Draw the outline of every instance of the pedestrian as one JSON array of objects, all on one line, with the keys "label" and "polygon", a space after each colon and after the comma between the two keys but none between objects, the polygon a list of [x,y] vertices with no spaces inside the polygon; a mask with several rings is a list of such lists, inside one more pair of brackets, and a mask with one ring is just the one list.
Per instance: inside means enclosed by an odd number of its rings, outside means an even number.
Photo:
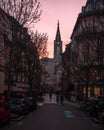
[{"label": "pedestrian", "polygon": [[52,92],[50,90],[49,94],[50,102],[52,99]]},{"label": "pedestrian", "polygon": [[5,103],[6,100],[4,95],[3,94],[0,100],[1,103]]},{"label": "pedestrian", "polygon": [[59,94],[56,95],[56,101],[58,105],[59,103]]},{"label": "pedestrian", "polygon": [[60,98],[60,104],[63,105],[64,99],[63,95],[61,95]]},{"label": "pedestrian", "polygon": [[2,94],[0,101],[1,102],[5,104],[7,103],[7,91],[5,89],[4,92]]}]

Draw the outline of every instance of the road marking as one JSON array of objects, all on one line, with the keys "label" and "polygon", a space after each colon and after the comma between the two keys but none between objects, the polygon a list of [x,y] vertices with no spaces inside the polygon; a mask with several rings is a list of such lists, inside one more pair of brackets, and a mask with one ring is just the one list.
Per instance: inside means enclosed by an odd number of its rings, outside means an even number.
[{"label": "road marking", "polygon": [[18,123],[18,126],[24,125],[23,124],[22,120],[21,122]]},{"label": "road marking", "polygon": [[64,111],[66,117],[69,118],[73,118],[74,117],[71,111]]},{"label": "road marking", "polygon": [[76,117],[73,119],[80,120],[89,120],[89,118],[85,117]]}]

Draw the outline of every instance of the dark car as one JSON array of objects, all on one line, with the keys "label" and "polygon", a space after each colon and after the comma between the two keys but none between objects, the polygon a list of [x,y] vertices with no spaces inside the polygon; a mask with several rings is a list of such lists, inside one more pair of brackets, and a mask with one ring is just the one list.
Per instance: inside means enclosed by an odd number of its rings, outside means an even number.
[{"label": "dark car", "polygon": [[102,98],[99,97],[97,98],[92,98],[90,99],[82,105],[81,106],[80,108],[84,111],[88,112],[91,116],[98,118],[102,118],[100,116],[102,111],[104,108],[104,98],[100,97]]},{"label": "dark car", "polygon": [[101,117],[101,119],[100,117],[102,124],[104,130],[104,110],[102,110]]},{"label": "dark car", "polygon": [[10,107],[10,111],[13,113],[23,115],[28,113],[29,111],[29,107],[26,103],[24,99],[16,98],[14,98],[10,100],[10,105],[9,103]]},{"label": "dark car", "polygon": [[11,115],[9,110],[5,105],[5,104],[0,103],[0,126],[5,124],[8,123],[9,123]]},{"label": "dark car", "polygon": [[26,103],[29,107],[30,112],[31,111],[37,108],[37,104],[35,99],[32,97],[28,97],[24,98],[24,99]]},{"label": "dark car", "polygon": [[92,98],[87,101],[83,106],[83,109],[88,112],[91,116],[93,116],[97,118],[99,118],[101,112],[104,108],[104,98],[103,98],[97,97],[99,98]]},{"label": "dark car", "polygon": [[95,117],[98,117],[99,116],[99,112],[101,112],[104,108],[104,99],[103,98],[99,99],[101,98],[90,101],[91,103],[91,107],[90,114]]},{"label": "dark car", "polygon": [[92,108],[92,102],[91,101],[87,101],[80,104],[80,109],[83,111],[90,113],[90,112]]}]

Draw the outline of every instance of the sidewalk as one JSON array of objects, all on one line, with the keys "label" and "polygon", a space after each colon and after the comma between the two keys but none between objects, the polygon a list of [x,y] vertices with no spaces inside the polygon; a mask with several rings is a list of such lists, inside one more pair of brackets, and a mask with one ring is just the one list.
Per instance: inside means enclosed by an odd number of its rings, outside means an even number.
[{"label": "sidewalk", "polygon": [[54,94],[52,94],[52,96],[51,100],[49,94],[45,94],[44,98],[43,96],[44,100],[44,103],[56,103],[56,95]]},{"label": "sidewalk", "polygon": [[[54,104],[58,103],[56,101],[56,95],[54,94],[52,95],[52,99],[50,101],[49,94],[46,94],[44,97],[44,103],[56,103]],[[74,102],[68,101],[65,97],[64,99],[64,103],[67,104],[71,105],[75,107],[80,108],[80,103],[78,102]]]}]

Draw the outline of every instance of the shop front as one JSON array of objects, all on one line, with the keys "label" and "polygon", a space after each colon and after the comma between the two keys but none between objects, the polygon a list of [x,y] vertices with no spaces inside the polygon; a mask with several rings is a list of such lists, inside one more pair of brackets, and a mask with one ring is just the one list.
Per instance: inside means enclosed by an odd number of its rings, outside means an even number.
[{"label": "shop front", "polygon": [[88,89],[84,84],[83,87],[83,97],[85,97],[88,90],[88,98],[93,97],[100,96],[104,96],[104,81],[94,81],[92,85],[91,83],[88,87]]}]

